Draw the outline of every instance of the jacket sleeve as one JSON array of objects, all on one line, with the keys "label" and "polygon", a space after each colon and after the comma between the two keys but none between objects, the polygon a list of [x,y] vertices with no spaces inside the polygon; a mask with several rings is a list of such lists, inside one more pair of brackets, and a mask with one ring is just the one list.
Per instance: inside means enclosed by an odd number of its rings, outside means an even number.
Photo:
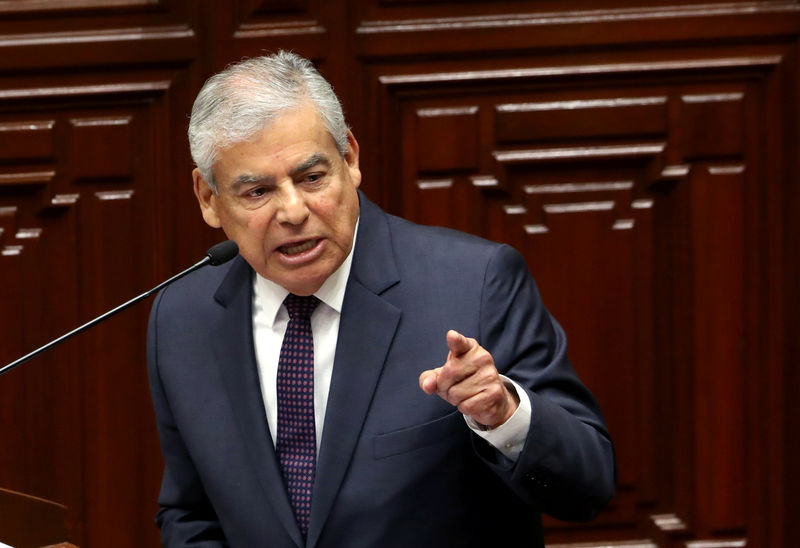
[{"label": "jacket sleeve", "polygon": [[218,548],[228,545],[216,515],[205,493],[204,488],[172,417],[169,402],[159,374],[159,353],[158,348],[160,332],[158,324],[159,308],[164,293],[157,297],[151,312],[147,340],[148,373],[151,393],[165,466],[159,498],[159,509],[156,516],[156,523],[161,529],[162,545],[166,548],[189,547]]},{"label": "jacket sleeve", "polygon": [[480,317],[480,342],[492,355],[499,372],[519,383],[530,397],[532,409],[531,422],[521,454],[513,463],[477,436],[473,436],[474,447],[481,457],[517,495],[541,511],[562,520],[579,521],[593,518],[613,496],[616,482],[616,465],[613,446],[597,402],[577,376],[567,356],[566,337],[561,327],[545,308],[535,283],[522,257],[509,246],[499,246],[489,262],[485,274]]}]

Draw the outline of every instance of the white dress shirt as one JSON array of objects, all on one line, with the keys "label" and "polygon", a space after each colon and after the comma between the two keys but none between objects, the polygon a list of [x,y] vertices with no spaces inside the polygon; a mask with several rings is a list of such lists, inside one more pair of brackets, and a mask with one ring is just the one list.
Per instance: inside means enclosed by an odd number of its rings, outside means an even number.
[{"label": "white dress shirt", "polygon": [[[254,278],[253,325],[255,351],[263,400],[265,405],[267,420],[273,441],[277,440],[277,425],[278,417],[276,381],[279,357],[283,339],[289,320],[288,312],[283,303],[289,291],[257,274]],[[311,322],[314,346],[314,406],[317,452],[319,450],[333,367],[343,300],[352,262],[352,250],[344,262],[323,284],[314,295],[321,301],[312,313]]]},{"label": "white dress shirt", "polygon": [[[277,440],[277,399],[276,378],[280,352],[289,317],[283,302],[289,291],[256,273],[253,283],[253,324],[255,352],[263,400],[268,424],[273,440]],[[321,301],[312,314],[311,318],[314,346],[314,405],[317,453],[320,446],[337,342],[342,304],[352,264],[352,248],[343,264],[329,277],[314,295]],[[464,416],[468,426],[508,458],[516,460],[524,444],[531,418],[531,404],[526,392],[508,378],[503,377],[507,387],[516,391],[520,401],[517,410],[507,422],[494,429],[486,430],[469,417]]]}]

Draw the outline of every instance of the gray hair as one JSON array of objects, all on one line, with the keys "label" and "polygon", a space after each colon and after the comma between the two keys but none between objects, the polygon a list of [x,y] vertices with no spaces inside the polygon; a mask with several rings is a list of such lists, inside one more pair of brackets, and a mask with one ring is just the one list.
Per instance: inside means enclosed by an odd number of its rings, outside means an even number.
[{"label": "gray hair", "polygon": [[316,107],[340,154],[344,156],[348,147],[348,127],[345,121],[341,105],[331,86],[319,73],[310,61],[291,52],[280,51],[274,54],[244,60],[230,66],[208,79],[199,93],[193,105],[188,132],[191,155],[201,175],[216,194],[218,190],[212,169],[220,151],[237,143],[249,140],[261,131],[283,111],[296,107],[309,98]]}]

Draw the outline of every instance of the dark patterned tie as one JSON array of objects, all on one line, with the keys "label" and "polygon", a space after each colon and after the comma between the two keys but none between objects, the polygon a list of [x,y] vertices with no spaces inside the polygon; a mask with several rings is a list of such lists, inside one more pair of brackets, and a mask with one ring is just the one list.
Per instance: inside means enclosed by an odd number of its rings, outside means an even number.
[{"label": "dark patterned tie", "polygon": [[305,297],[289,294],[284,302],[290,317],[281,348],[277,376],[278,424],[276,450],[295,517],[304,537],[307,533],[310,515],[312,490],[315,470],[316,446],[313,391],[314,351],[310,317],[320,300],[313,296]]}]

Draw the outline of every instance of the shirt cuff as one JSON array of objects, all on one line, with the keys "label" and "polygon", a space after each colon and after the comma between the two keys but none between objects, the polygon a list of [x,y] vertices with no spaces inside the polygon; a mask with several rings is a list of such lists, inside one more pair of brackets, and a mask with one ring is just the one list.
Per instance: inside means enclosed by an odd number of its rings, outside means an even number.
[{"label": "shirt cuff", "polygon": [[493,429],[487,429],[469,416],[464,415],[464,419],[471,430],[484,439],[506,457],[516,462],[525,442],[531,421],[532,410],[529,395],[517,383],[504,376],[500,375],[507,389],[515,391],[519,400],[517,408],[510,418],[503,424]]}]

